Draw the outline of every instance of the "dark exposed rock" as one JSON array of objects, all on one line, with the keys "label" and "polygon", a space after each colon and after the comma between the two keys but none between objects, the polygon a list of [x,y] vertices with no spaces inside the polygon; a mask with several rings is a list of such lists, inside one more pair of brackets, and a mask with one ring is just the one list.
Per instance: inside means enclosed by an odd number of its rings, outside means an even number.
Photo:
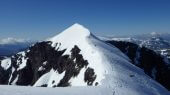
[{"label": "dark exposed rock", "polygon": [[57,85],[54,85],[53,88],[57,87]]},{"label": "dark exposed rock", "polygon": [[47,84],[43,84],[43,85],[40,86],[42,87],[47,87],[48,85]]},{"label": "dark exposed rock", "polygon": [[[8,84],[8,80],[10,76],[11,72],[11,69],[5,70],[0,66],[0,84]],[[1,63],[1,62],[0,61],[0,63]]]},{"label": "dark exposed rock", "polygon": [[[95,74],[94,69],[90,68],[88,68],[85,73],[85,76],[84,81],[87,82],[88,85],[93,85],[94,80],[96,79],[96,75]],[[98,83],[94,84],[97,85],[97,84]]]},{"label": "dark exposed rock", "polygon": [[53,84],[56,82],[53,80],[52,83]]},{"label": "dark exposed rock", "polygon": [[[71,59],[67,58],[67,62],[66,63],[62,63],[62,64],[66,64],[67,66],[66,65],[66,70],[64,78],[62,79],[58,85],[59,86],[65,87],[66,86],[70,86],[70,83],[67,82],[72,78],[70,77],[76,77],[79,73],[82,68],[87,66],[88,64],[87,60],[84,60],[82,55],[80,54],[78,53],[80,53],[80,49],[76,46],[71,50],[71,58],[69,58]],[[75,59],[75,63],[74,61]]]},{"label": "dark exposed rock", "polygon": [[95,85],[96,87],[98,84],[98,82],[96,82]]},{"label": "dark exposed rock", "polygon": [[159,54],[156,53],[152,50],[148,49],[144,47],[141,47],[133,43],[121,41],[106,41],[109,43],[117,47],[118,48],[130,58],[133,64],[139,67],[144,70],[144,72],[152,78],[159,82],[161,84],[166,88],[169,90],[170,90],[170,66],[165,60],[164,62],[164,57],[163,57]]},{"label": "dark exposed rock", "polygon": [[3,60],[5,57],[4,56],[0,56],[0,60]]},{"label": "dark exposed rock", "polygon": [[136,75],[129,75],[130,77],[134,77]]},{"label": "dark exposed rock", "polygon": [[24,85],[22,86],[26,85],[30,85],[31,84],[33,80],[32,81],[33,77],[33,72],[31,64],[28,64],[27,62],[27,66],[21,70],[19,71],[18,72],[19,77],[18,75],[18,81],[15,83],[18,85]]}]

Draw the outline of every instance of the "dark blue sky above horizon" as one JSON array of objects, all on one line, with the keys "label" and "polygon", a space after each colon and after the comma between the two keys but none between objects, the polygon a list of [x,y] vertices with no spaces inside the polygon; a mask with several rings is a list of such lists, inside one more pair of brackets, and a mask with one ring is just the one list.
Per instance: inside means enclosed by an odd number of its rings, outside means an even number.
[{"label": "dark blue sky above horizon", "polygon": [[44,39],[55,35],[62,31],[73,24],[78,23],[83,25],[88,28],[92,32],[97,35],[119,35],[117,36],[126,35],[134,35],[147,33],[154,32],[166,33],[170,33],[170,0],[0,0],[0,38],[12,37],[19,38],[26,38],[35,40]]}]

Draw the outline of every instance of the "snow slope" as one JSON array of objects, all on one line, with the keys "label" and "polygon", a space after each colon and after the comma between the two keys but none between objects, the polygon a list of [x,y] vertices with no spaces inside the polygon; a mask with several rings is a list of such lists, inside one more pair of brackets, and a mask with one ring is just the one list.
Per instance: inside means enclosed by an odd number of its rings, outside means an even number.
[{"label": "snow slope", "polygon": [[99,87],[98,88],[94,87],[76,87],[60,88],[48,88],[36,87],[32,87],[16,86],[5,86],[0,85],[0,95],[114,95],[111,90],[112,89]]}]

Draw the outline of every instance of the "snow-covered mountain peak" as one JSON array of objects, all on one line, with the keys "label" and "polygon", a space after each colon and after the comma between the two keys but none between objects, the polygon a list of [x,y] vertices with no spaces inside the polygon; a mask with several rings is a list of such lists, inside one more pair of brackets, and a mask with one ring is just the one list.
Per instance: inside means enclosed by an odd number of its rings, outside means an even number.
[{"label": "snow-covered mountain peak", "polygon": [[71,41],[75,42],[76,41],[87,37],[90,36],[90,31],[88,29],[81,25],[77,23],[74,24],[70,27],[65,30],[58,35],[57,35],[50,39],[50,40],[54,42],[57,41],[61,40],[66,39],[69,41]]},{"label": "snow-covered mountain peak", "polygon": [[[76,23],[59,34],[55,36],[48,40],[49,41],[53,42],[52,43],[52,46],[57,48],[60,47],[60,49],[67,49],[67,51],[69,51],[64,53],[69,53],[70,51],[75,45],[80,46],[80,45],[86,47],[85,45],[88,43],[88,39],[91,38],[95,37],[93,36],[92,36],[89,30],[83,26],[79,24]],[[61,44],[63,45],[60,45]]]},{"label": "snow-covered mountain peak", "polygon": [[77,23],[73,24],[71,27],[67,28],[64,32],[61,33],[64,35],[74,36],[75,38],[75,35],[83,37],[81,36],[84,36],[85,37],[90,35],[90,31],[82,25],[81,25]]}]

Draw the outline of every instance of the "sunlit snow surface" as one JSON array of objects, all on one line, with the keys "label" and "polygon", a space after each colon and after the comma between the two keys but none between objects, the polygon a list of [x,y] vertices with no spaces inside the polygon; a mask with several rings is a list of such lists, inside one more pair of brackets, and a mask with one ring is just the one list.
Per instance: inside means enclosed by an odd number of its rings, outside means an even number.
[{"label": "sunlit snow surface", "polygon": [[0,86],[0,95],[114,95],[111,89],[110,88],[94,87],[76,87],[60,88],[51,88],[35,87],[29,87],[13,86]]}]

